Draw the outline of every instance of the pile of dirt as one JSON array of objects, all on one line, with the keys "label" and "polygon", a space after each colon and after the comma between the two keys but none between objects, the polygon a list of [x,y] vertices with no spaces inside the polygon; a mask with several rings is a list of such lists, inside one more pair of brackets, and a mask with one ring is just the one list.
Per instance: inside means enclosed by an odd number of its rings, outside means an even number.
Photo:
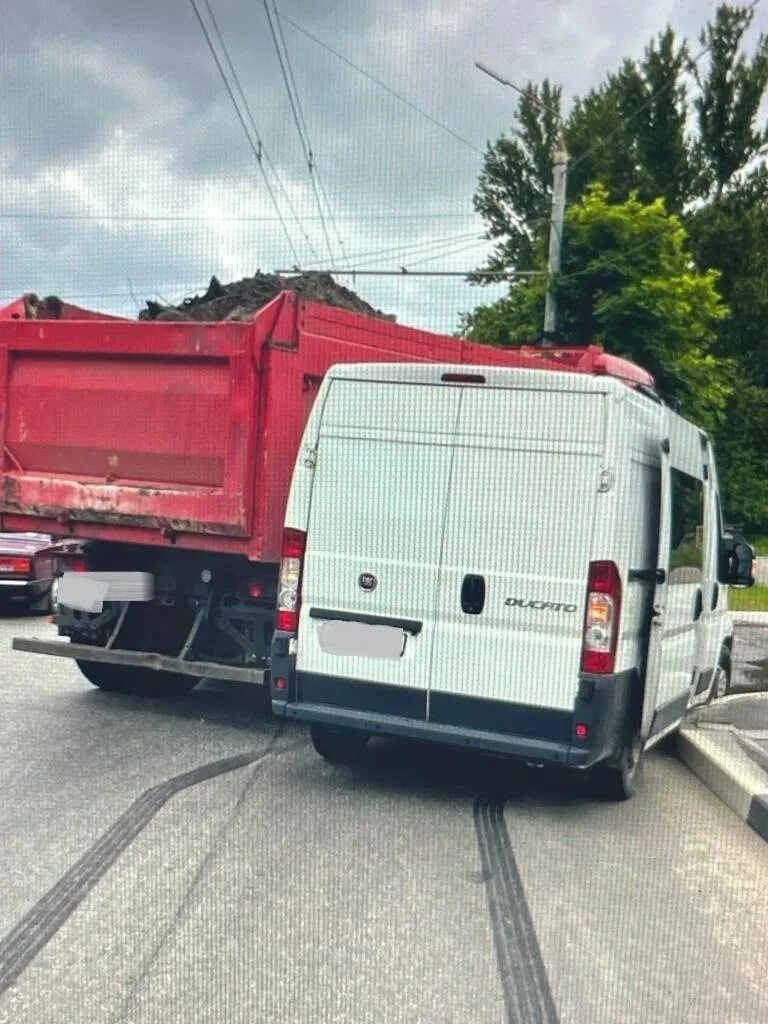
[{"label": "pile of dirt", "polygon": [[394,316],[387,315],[371,306],[350,290],[337,283],[329,273],[309,272],[288,277],[257,272],[254,276],[224,285],[213,275],[205,294],[184,299],[178,306],[165,306],[153,301],[147,301],[146,306],[139,314],[139,320],[218,321],[249,320],[253,314],[273,299],[283,290],[290,290],[307,300],[319,302],[356,313],[394,321]]},{"label": "pile of dirt", "polygon": [[41,299],[34,293],[28,293],[23,296],[25,313],[26,319],[62,319],[63,303],[59,297],[52,295]]}]

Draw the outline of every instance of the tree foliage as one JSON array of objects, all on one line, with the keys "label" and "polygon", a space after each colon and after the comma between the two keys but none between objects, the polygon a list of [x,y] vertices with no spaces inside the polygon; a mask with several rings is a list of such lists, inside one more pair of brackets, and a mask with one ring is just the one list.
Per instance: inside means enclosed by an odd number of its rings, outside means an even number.
[{"label": "tree foliage", "polygon": [[719,274],[718,289],[731,310],[729,315],[720,326],[715,349],[718,354],[737,359],[748,379],[768,388],[768,168],[760,166],[747,177],[739,188],[731,190],[718,201],[707,204],[689,215],[686,221],[697,266],[716,269]]},{"label": "tree foliage", "polygon": [[706,26],[699,39],[711,55],[708,72],[701,75],[697,66],[692,67],[701,91],[695,102],[698,125],[698,139],[694,145],[701,169],[700,194],[714,189],[716,199],[720,198],[725,188],[752,159],[762,154],[768,141],[768,132],[755,126],[757,113],[768,83],[768,38],[761,33],[752,59],[741,52],[743,38],[754,16],[754,10],[723,5],[718,8],[714,21]]},{"label": "tree foliage", "polygon": [[[644,204],[633,194],[625,203],[611,203],[607,188],[596,183],[568,210],[565,229],[569,241],[556,293],[562,333],[575,344],[594,342],[645,365],[654,375],[661,390],[675,397],[689,414],[714,426],[722,415],[731,390],[730,376],[710,352],[716,337],[716,324],[728,314],[717,290],[717,273],[712,270],[700,272],[692,268],[685,229],[678,217],[667,213],[661,198]],[[521,343],[535,337],[543,318],[546,278],[532,278],[512,289],[509,295],[465,318],[464,333],[474,340],[498,343]]]},{"label": "tree foliage", "polygon": [[[551,199],[552,151],[561,125],[570,157],[562,273],[556,284],[562,335],[574,341],[599,340],[607,349],[626,354],[652,370],[660,384],[692,416],[715,428],[724,478],[726,514],[768,528],[768,487],[757,481],[768,478],[768,174],[768,128],[759,122],[760,106],[768,87],[768,37],[761,35],[748,53],[744,41],[755,15],[752,7],[721,4],[702,31],[696,48],[666,28],[649,43],[640,59],[627,61],[583,97],[576,99],[561,123],[562,91],[550,81],[526,85],[512,130],[488,146],[473,201],[495,246],[483,271],[545,270]],[[542,333],[545,278],[516,279],[503,299],[462,315],[461,332],[477,340],[509,344],[529,342]]]}]

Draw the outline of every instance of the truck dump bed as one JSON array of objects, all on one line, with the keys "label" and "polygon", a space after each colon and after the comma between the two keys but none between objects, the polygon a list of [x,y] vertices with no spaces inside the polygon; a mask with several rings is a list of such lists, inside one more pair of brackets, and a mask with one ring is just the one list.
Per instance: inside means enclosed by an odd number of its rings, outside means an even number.
[{"label": "truck dump bed", "polygon": [[285,291],[246,322],[139,322],[104,316],[62,304],[59,319],[26,319],[22,299],[0,311],[0,529],[48,532],[56,535],[232,552],[255,560],[278,561],[284,509],[295,455],[320,380],[333,363],[407,361],[500,365],[545,365],[557,370],[622,375],[629,383],[653,385],[646,373],[595,348],[572,350],[496,350],[302,300]]}]

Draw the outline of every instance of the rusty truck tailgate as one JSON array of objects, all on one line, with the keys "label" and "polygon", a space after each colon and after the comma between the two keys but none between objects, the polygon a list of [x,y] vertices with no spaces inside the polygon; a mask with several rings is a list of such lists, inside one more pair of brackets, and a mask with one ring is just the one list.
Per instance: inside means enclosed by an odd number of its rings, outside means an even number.
[{"label": "rusty truck tailgate", "polygon": [[55,517],[61,524],[73,519],[238,537],[247,536],[251,526],[258,405],[259,348],[253,342],[253,323],[137,323],[129,321],[60,320],[5,323],[0,342],[0,437],[2,441],[2,481],[0,505],[1,513]]}]

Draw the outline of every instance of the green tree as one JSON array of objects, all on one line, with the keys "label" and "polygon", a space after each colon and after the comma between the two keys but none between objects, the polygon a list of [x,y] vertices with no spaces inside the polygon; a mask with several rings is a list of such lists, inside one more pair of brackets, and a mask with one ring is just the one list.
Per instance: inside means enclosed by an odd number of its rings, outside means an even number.
[{"label": "green tree", "polygon": [[497,240],[497,247],[484,270],[503,270],[509,267],[524,268],[533,266],[535,250],[549,220],[552,153],[558,131],[561,91],[545,80],[540,88],[529,83],[519,101],[517,111],[517,125],[509,137],[503,136],[488,147],[474,200],[475,209],[485,220],[487,238]]},{"label": "green tree", "polygon": [[613,200],[623,201],[633,192],[644,202],[662,196],[670,212],[680,212],[691,197],[695,176],[692,151],[685,134],[687,92],[683,76],[690,63],[687,43],[677,44],[673,30],[668,29],[648,45],[641,62],[626,60],[617,74],[610,75],[605,83],[590,92],[584,100],[577,99],[565,125],[565,138],[571,157],[569,196],[580,197],[590,182],[602,181]]},{"label": "green tree", "polygon": [[[561,330],[573,340],[593,339],[634,358],[654,372],[662,388],[681,401],[685,411],[716,428],[728,514],[768,529],[768,332],[768,129],[757,120],[768,85],[768,39],[762,34],[749,54],[744,41],[755,16],[753,7],[721,4],[699,37],[702,47],[692,58],[688,41],[678,42],[669,28],[654,39],[638,62],[629,60],[574,104],[562,127],[570,156],[563,274],[558,284]],[[530,82],[519,104],[515,128],[488,147],[474,200],[495,246],[486,268],[499,271],[544,269],[551,184],[551,153],[559,123],[549,108],[560,109],[560,89],[548,82],[541,87]],[[461,331],[480,340],[515,344],[540,335],[545,279],[518,280],[503,299],[462,316]]]},{"label": "green tree", "polygon": [[[713,426],[722,419],[732,387],[733,367],[711,354],[718,322],[728,314],[716,289],[717,274],[713,269],[702,273],[692,268],[685,229],[679,217],[667,213],[661,198],[644,204],[634,195],[622,203],[611,203],[607,188],[596,183],[567,211],[562,274],[556,287],[561,334],[577,345],[596,341],[612,351],[638,361],[653,373],[661,390],[673,396],[690,416]],[[522,343],[540,335],[547,279],[541,276],[514,283],[507,297],[465,316],[462,326],[465,336],[486,343]],[[543,267],[543,251],[538,260]]]},{"label": "green tree", "polygon": [[715,439],[723,498],[724,520],[744,523],[762,534],[768,525],[768,405],[768,388],[741,382],[729,402],[729,413],[717,429]]},{"label": "green tree", "polygon": [[[583,98],[577,98],[561,126],[569,153],[568,200],[577,201],[591,182],[601,181],[614,201],[623,201],[633,192],[643,203],[662,197],[669,212],[682,213],[693,202],[720,198],[729,186],[739,186],[744,170],[766,151],[768,133],[756,125],[759,107],[768,85],[768,39],[761,34],[751,57],[742,51],[743,39],[755,16],[751,8],[722,4],[699,38],[706,49],[692,59],[688,41],[678,42],[670,27],[650,42],[639,62],[629,60]],[[560,127],[561,89],[547,80],[540,85],[528,83],[519,99],[514,128],[487,147],[473,203],[485,222],[487,237],[497,243],[483,270],[529,269],[534,265],[540,239],[547,233],[551,197],[552,151]],[[690,138],[685,130],[692,100],[697,132]],[[692,98],[685,82],[689,71],[694,73],[698,94]]]},{"label": "green tree", "polygon": [[723,3],[718,9],[714,21],[706,25],[699,39],[710,53],[708,71],[702,75],[697,65],[692,66],[700,92],[695,102],[698,124],[697,151],[701,166],[700,192],[714,190],[715,199],[719,199],[726,187],[752,159],[764,153],[768,137],[768,131],[756,127],[756,119],[768,82],[768,38],[761,33],[752,58],[741,51],[744,36],[754,17],[754,8],[732,7]]},{"label": "green tree", "polygon": [[768,169],[762,164],[739,186],[728,191],[720,199],[696,210],[686,220],[697,267],[703,269],[716,269],[719,275],[718,288],[731,312],[719,325],[715,349],[718,354],[737,359],[745,377],[752,383],[768,387]]},{"label": "green tree", "polygon": [[[577,200],[591,181],[603,181],[612,200],[624,200],[634,191],[642,201],[662,196],[671,211],[678,212],[690,196],[694,175],[691,154],[685,138],[686,90],[681,78],[688,65],[687,44],[678,45],[670,28],[649,44],[641,62],[626,61],[620,70],[582,99],[576,99],[568,119],[560,122],[561,90],[546,80],[539,86],[528,82],[518,103],[514,128],[488,146],[473,201],[475,208],[485,221],[487,237],[497,243],[483,270],[531,269],[548,230],[551,199],[552,153],[561,125],[571,159],[568,177],[568,199]],[[477,278],[486,283],[494,278]]]}]

